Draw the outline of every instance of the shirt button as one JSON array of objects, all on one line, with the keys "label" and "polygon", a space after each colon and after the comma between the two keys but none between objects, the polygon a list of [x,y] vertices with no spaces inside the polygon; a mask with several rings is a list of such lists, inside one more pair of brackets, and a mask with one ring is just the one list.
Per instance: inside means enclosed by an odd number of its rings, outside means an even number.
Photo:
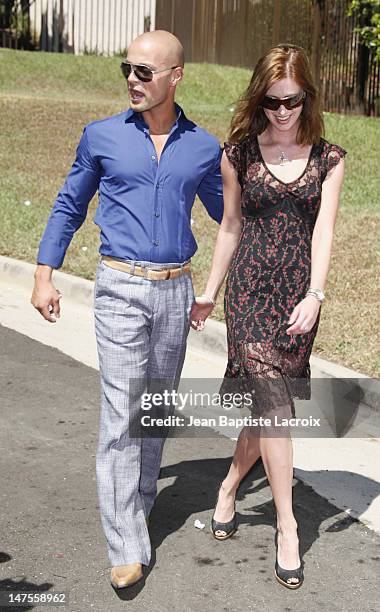
[{"label": "shirt button", "polygon": [[156,189],[159,189],[160,185],[158,182],[156,185]]},{"label": "shirt button", "polygon": [[157,246],[159,245],[159,242],[156,240],[154,240],[153,243],[156,247]]},{"label": "shirt button", "polygon": [[156,156],[154,155],[152,155],[151,158],[153,161],[156,160]]},{"label": "shirt button", "polygon": [[159,212],[155,212],[155,217],[159,217],[160,215],[160,213]]}]

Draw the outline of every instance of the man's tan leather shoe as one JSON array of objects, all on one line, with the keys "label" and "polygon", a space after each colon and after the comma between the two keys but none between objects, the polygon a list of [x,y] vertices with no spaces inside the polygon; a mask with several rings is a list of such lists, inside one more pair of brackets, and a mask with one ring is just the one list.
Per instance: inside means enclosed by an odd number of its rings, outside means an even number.
[{"label": "man's tan leather shoe", "polygon": [[112,567],[111,572],[111,584],[116,588],[122,588],[130,586],[134,584],[143,577],[142,568],[142,564],[137,562],[129,564],[116,566]]}]

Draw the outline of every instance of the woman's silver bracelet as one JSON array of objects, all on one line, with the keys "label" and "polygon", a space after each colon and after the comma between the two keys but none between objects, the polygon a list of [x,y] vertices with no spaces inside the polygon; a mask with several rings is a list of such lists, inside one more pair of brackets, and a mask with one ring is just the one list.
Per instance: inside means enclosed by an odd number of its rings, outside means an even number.
[{"label": "woman's silver bracelet", "polygon": [[319,302],[323,302],[324,298],[325,300],[325,295],[323,291],[319,289],[315,289],[311,288],[306,292],[306,296],[309,295],[313,295]]}]

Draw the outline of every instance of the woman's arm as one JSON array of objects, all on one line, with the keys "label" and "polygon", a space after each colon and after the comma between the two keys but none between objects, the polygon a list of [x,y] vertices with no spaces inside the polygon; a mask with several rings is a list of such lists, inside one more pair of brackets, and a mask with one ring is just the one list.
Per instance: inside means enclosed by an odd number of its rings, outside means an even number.
[{"label": "woman's arm", "polygon": [[212,310],[217,296],[228,270],[240,238],[242,222],[241,205],[241,189],[238,180],[237,173],[224,152],[223,153],[221,163],[223,186],[224,208],[223,218],[218,232],[209,276],[204,295],[196,299],[192,309],[190,319],[192,328],[198,331],[203,330],[205,320]]},{"label": "woman's arm", "polygon": [[[321,203],[314,229],[312,239],[311,270],[311,277],[310,284],[311,288],[324,290],[327,278],[330,263],[333,239],[333,234],[337,216],[340,198],[340,194],[344,176],[344,157],[339,162],[328,174],[322,185]],[[312,295],[308,295],[295,307],[288,322],[292,326],[287,329],[288,334],[304,333],[310,331],[314,324],[320,307],[320,302]]]},{"label": "woman's arm", "polygon": [[320,208],[313,232],[312,241],[312,255],[311,278],[310,283],[311,287],[323,290],[325,286],[327,278],[330,263],[333,239],[333,234],[339,207],[340,196],[344,175],[344,158],[342,158],[338,164],[330,171],[322,185],[322,191]]}]

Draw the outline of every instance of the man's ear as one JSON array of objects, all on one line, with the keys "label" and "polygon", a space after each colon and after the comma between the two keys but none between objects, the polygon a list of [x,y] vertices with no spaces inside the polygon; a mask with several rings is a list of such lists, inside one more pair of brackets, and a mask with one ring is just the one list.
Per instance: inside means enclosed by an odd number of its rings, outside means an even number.
[{"label": "man's ear", "polygon": [[183,68],[181,67],[177,67],[173,73],[173,75],[171,79],[171,83],[174,87],[176,85],[182,80],[183,76]]}]

